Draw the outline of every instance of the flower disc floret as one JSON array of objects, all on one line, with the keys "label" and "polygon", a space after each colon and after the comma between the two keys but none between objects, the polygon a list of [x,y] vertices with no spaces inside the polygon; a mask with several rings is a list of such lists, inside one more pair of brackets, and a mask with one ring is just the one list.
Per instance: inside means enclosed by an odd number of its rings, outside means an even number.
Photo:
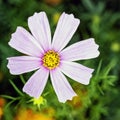
[{"label": "flower disc floret", "polygon": [[58,53],[53,50],[50,50],[46,52],[42,58],[43,66],[46,67],[46,68],[51,70],[54,69],[59,66],[60,61],[60,57]]}]

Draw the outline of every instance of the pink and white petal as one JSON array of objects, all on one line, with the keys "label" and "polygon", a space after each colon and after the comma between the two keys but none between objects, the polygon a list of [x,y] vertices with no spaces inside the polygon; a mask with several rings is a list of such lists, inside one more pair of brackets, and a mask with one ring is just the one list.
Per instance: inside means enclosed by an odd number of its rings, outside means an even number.
[{"label": "pink and white petal", "polygon": [[23,91],[32,97],[39,98],[41,95],[44,89],[47,82],[48,77],[49,75],[49,71],[43,68],[40,69],[34,73],[26,83],[23,88]]},{"label": "pink and white petal", "polygon": [[30,33],[23,28],[21,27],[17,27],[16,31],[14,31],[16,32],[12,34],[12,37],[9,43],[10,46],[22,53],[32,56],[40,56],[43,52],[42,48],[40,46],[33,37]]},{"label": "pink and white petal", "polygon": [[36,13],[32,16],[28,18],[28,25],[33,35],[38,42],[44,50],[52,48],[51,47],[51,33],[49,24],[48,19],[45,12],[39,12],[41,13]]},{"label": "pink and white petal", "polygon": [[67,100],[71,100],[75,95],[76,97],[76,93],[75,93],[70,85],[65,77],[60,71],[59,69],[55,69],[55,70],[50,71],[50,75],[53,87],[55,91],[60,102],[64,102],[63,103],[67,101]]},{"label": "pink and white petal", "polygon": [[55,33],[53,37],[52,48],[57,51],[61,51],[68,43],[72,37],[76,30],[80,22],[80,20],[76,18],[74,18],[74,17],[71,13],[70,15],[65,13],[63,13],[60,17],[59,22],[58,20],[58,24],[56,28]]},{"label": "pink and white petal", "polygon": [[60,66],[60,70],[66,75],[76,81],[83,84],[88,85],[90,81],[91,76],[92,78],[92,73],[94,70],[90,68],[84,66],[80,64],[73,62],[62,61]]},{"label": "pink and white petal", "polygon": [[91,39],[84,40],[76,43],[66,48],[62,51],[61,51],[60,55],[61,54],[63,60],[71,61],[75,61],[80,60],[89,59],[97,57],[99,54],[98,47],[99,47],[95,42],[93,38],[89,38]]},{"label": "pink and white petal", "polygon": [[30,33],[23,28],[21,27],[17,27],[17,31],[16,29],[15,33],[12,34],[12,37],[9,43],[10,46],[22,53],[33,56],[40,56],[43,52],[42,48],[40,46],[33,37]]},{"label": "pink and white petal", "polygon": [[40,58],[28,56],[21,56],[19,57],[11,57],[6,59],[8,59],[8,63],[7,67],[9,68],[11,74],[17,75],[28,72],[38,69],[41,67],[40,60]]}]

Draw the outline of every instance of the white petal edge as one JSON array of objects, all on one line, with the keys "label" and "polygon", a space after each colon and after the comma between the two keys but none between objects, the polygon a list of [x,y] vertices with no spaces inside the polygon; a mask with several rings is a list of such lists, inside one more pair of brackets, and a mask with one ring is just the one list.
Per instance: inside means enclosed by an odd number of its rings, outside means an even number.
[{"label": "white petal edge", "polygon": [[71,15],[64,13],[60,16],[55,32],[53,38],[52,44],[52,48],[57,51],[61,51],[68,43],[72,37],[76,30],[79,25],[80,21],[79,19],[75,18],[74,18],[73,14],[69,14]]},{"label": "white petal edge", "polygon": [[48,79],[49,73],[49,71],[43,68],[40,69],[34,73],[26,83],[23,88],[23,92],[24,92],[31,96],[31,97],[38,98],[40,97],[44,89]]},{"label": "white petal edge", "polygon": [[28,25],[33,35],[38,42],[44,50],[52,48],[51,47],[51,33],[49,24],[48,19],[45,12],[42,12],[38,13],[34,13],[34,15],[28,18]]},{"label": "white petal edge", "polygon": [[8,63],[7,67],[9,68],[11,74],[17,75],[29,72],[40,68],[41,64],[40,62],[40,58],[28,56],[20,56],[18,57],[11,57],[6,59],[8,59]]},{"label": "white petal edge", "polygon": [[8,44],[15,49],[20,52],[31,56],[40,56],[43,52],[42,48],[40,46],[36,41],[32,35],[22,27],[17,27],[16,31],[13,33],[10,41]]},{"label": "white petal edge", "polygon": [[82,84],[87,85],[89,84],[90,80],[91,76],[92,78],[92,73],[94,70],[90,68],[84,66],[80,64],[74,62],[62,61],[61,60],[60,70],[66,75],[72,79]]},{"label": "white petal edge", "polygon": [[66,78],[60,71],[57,67],[55,70],[50,71],[50,75],[53,87],[57,95],[59,101],[64,103],[68,100],[72,100],[73,97],[77,95],[76,94],[73,90],[69,83],[68,82]]},{"label": "white petal edge", "polygon": [[84,40],[71,45],[71,46],[68,47],[61,51],[61,53],[60,53],[63,60],[74,61],[87,59],[96,58],[100,54],[98,50],[99,47],[95,42],[94,38],[90,38],[85,40]]}]

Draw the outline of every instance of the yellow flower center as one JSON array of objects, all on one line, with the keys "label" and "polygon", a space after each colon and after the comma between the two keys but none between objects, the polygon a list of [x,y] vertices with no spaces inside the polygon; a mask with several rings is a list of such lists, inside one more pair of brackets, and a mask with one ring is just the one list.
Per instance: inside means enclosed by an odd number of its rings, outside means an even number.
[{"label": "yellow flower center", "polygon": [[48,50],[50,51],[47,51],[44,55],[42,59],[43,65],[45,67],[51,70],[59,66],[60,62],[60,57],[58,53],[53,50]]}]

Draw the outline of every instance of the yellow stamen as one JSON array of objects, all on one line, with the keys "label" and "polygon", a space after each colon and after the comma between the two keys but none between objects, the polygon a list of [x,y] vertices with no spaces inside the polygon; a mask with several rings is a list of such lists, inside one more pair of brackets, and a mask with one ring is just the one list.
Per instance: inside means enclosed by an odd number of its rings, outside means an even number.
[{"label": "yellow stamen", "polygon": [[51,70],[59,66],[60,62],[60,57],[58,53],[53,50],[48,50],[50,51],[47,51],[44,55],[42,59],[43,65],[45,67]]}]

